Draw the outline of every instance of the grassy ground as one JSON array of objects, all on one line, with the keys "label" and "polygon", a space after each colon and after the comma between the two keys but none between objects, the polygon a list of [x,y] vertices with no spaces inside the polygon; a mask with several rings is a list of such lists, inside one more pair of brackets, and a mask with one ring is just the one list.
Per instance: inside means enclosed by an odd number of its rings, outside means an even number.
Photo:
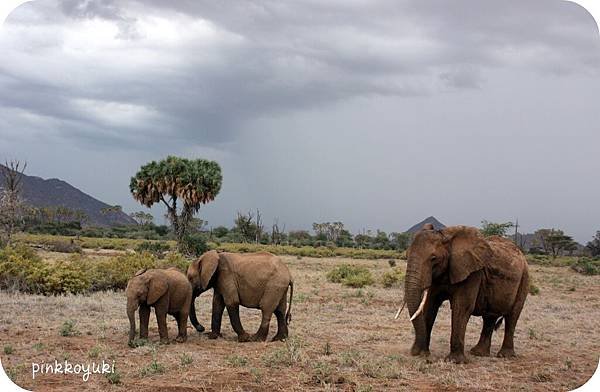
[{"label": "grassy ground", "polygon": [[[295,294],[290,339],[284,343],[238,343],[225,315],[223,326],[224,339],[209,340],[189,327],[189,340],[183,344],[157,345],[158,335],[154,314],[150,321],[150,344],[133,349],[126,345],[128,325],[123,292],[101,292],[90,295],[48,297],[0,292],[0,355],[7,373],[22,387],[38,390],[125,390],[274,391],[333,390],[346,391],[414,390],[522,390],[559,391],[573,389],[588,380],[597,366],[600,349],[600,333],[597,329],[597,321],[600,317],[600,276],[581,276],[565,267],[531,266],[531,273],[540,293],[529,297],[517,328],[515,341],[518,358],[513,360],[471,357],[468,365],[447,364],[442,360],[449,350],[450,319],[448,303],[443,306],[433,332],[431,358],[411,358],[408,353],[412,340],[412,327],[405,312],[397,322],[392,319],[402,296],[402,287],[384,288],[378,285],[358,290],[327,282],[325,275],[334,266],[347,263],[368,267],[377,279],[390,269],[386,261],[291,257],[284,258],[295,278]],[[88,363],[114,360],[117,376],[92,375],[85,385],[78,375],[39,375],[32,381],[31,362],[50,362],[54,359]],[[197,300],[200,320],[207,327],[210,323],[211,293],[206,293]],[[257,310],[241,309],[242,321],[248,331],[258,328],[260,314]],[[481,325],[480,318],[472,318],[467,331],[467,349],[476,343]],[[492,351],[498,351],[503,331],[503,327],[494,335]],[[176,323],[169,319],[169,333],[173,339],[176,334]],[[276,324],[273,318],[270,336],[275,333]],[[61,257],[46,253],[44,257]]]},{"label": "grassy ground", "polygon": [[[252,252],[265,251],[280,255],[288,255],[306,257],[345,257],[359,259],[379,259],[402,258],[404,253],[392,250],[361,249],[338,247],[319,247],[305,246],[301,247],[278,245],[269,245],[245,243],[211,243],[207,245],[212,249],[230,252]],[[51,246],[59,242],[68,243],[72,241],[85,249],[93,249],[98,252],[114,250],[132,250],[144,242],[166,242],[173,250],[177,247],[175,241],[162,241],[120,238],[111,238],[73,237],[65,236],[21,233],[16,236],[17,241],[27,244],[42,246]]]}]

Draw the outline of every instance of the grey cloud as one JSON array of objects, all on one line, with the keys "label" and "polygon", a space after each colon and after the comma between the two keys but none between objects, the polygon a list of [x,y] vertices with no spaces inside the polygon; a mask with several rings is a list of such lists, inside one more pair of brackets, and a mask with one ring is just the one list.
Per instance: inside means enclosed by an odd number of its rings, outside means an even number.
[{"label": "grey cloud", "polygon": [[[510,220],[518,216],[528,230],[551,225],[561,226],[584,240],[597,228],[596,199],[600,189],[591,179],[600,167],[594,148],[599,143],[595,126],[600,120],[595,106],[600,66],[600,40],[591,17],[577,5],[559,0],[454,1],[426,0],[328,2],[315,0],[287,2],[276,1],[60,0],[27,3],[10,16],[0,38],[0,153],[30,160],[31,174],[62,177],[111,203],[139,209],[127,191],[128,178],[142,163],[171,154],[217,158],[224,168],[225,182],[221,196],[201,213],[212,224],[230,224],[236,210],[263,208],[266,221],[277,215],[292,228],[308,228],[313,220],[344,220],[355,231],[366,227],[398,231],[433,213],[446,223],[479,224],[481,219]],[[569,187],[556,187],[556,173],[567,176]],[[99,30],[90,36],[90,25]]]},{"label": "grey cloud", "polygon": [[[120,34],[153,56],[172,56],[180,60],[176,65],[121,74],[116,52],[106,55],[111,67],[99,66],[88,74],[94,85],[65,86],[20,78],[9,87],[22,91],[15,100],[7,91],[0,99],[5,104],[64,120],[85,123],[101,130],[105,126],[73,105],[74,98],[97,100],[101,102],[132,103],[159,113],[161,117],[153,123],[141,122],[137,129],[163,134],[168,137],[187,137],[198,142],[221,143],[233,140],[243,124],[259,118],[322,106],[366,96],[416,96],[435,93],[441,79],[444,90],[477,88],[485,81],[487,69],[505,66],[543,68],[555,74],[598,65],[598,43],[589,37],[591,25],[581,24],[582,10],[556,1],[521,1],[499,2],[455,1],[451,7],[441,1],[387,1],[341,4],[314,1],[285,3],[279,1],[226,3],[209,1],[163,1],[61,0],[60,10],[68,19],[97,18],[116,22]],[[145,13],[170,17],[191,16],[210,21],[221,30],[218,34],[234,34],[238,42],[205,48],[192,41],[174,52],[164,52],[143,39],[136,28],[137,18]],[[42,54],[14,51],[13,55],[28,56],[32,60],[44,55],[52,59],[52,66],[60,61],[62,46],[60,42]],[[126,145],[130,129],[105,135],[119,145]],[[220,59],[215,65],[205,64],[203,54]],[[12,74],[5,66],[0,66],[2,74]],[[49,41],[56,29],[48,28]],[[86,62],[84,56],[81,66],[96,66]],[[125,47],[122,53],[126,60],[129,48]],[[74,130],[69,136],[78,137]],[[534,11],[538,17],[529,18]]]}]

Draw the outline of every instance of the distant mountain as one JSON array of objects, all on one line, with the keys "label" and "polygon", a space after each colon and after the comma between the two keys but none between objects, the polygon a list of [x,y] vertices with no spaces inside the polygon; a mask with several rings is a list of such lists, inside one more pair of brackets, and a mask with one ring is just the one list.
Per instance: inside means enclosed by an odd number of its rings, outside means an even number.
[{"label": "distant mountain", "polygon": [[446,226],[440,222],[439,222],[435,217],[431,216],[416,224],[407,230],[406,232],[413,234],[419,231],[423,226],[424,225],[429,223],[433,225],[434,229],[439,230],[445,228]]},{"label": "distant mountain", "polygon": [[[86,224],[92,226],[103,226],[101,227],[121,225],[135,224],[134,220],[126,214],[120,211],[116,211],[103,214],[102,210],[111,206],[98,200],[76,188],[64,181],[57,179],[50,179],[46,180],[39,177],[23,175],[22,185],[23,187],[23,192],[22,196],[26,203],[34,207],[56,207],[60,206],[68,208],[75,211],[79,210],[85,213],[88,218]],[[0,180],[0,189],[4,184]]]}]

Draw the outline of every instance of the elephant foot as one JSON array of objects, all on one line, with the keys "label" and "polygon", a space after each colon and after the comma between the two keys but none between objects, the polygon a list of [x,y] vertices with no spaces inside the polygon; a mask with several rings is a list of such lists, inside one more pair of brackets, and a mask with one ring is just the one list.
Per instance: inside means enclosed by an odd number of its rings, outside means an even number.
[{"label": "elephant foot", "polygon": [[414,344],[413,345],[410,352],[412,356],[423,356],[427,357],[431,354],[430,353],[429,349],[422,348]]},{"label": "elephant foot", "polygon": [[168,338],[161,338],[159,344],[163,345],[167,345],[171,343],[170,342]]},{"label": "elephant foot", "polygon": [[271,341],[273,342],[276,341],[284,341],[289,337],[286,335],[280,334],[276,334]]},{"label": "elephant foot", "polygon": [[471,348],[470,353],[475,356],[482,356],[482,357],[486,356],[490,356],[490,347],[488,346],[480,346],[479,344]]},{"label": "elephant foot", "polygon": [[464,364],[468,363],[468,361],[464,354],[459,352],[453,353],[452,352],[446,356],[445,361],[448,362],[452,362],[458,364]]},{"label": "elephant foot", "polygon": [[187,340],[187,336],[185,336],[179,335],[181,336],[176,336],[178,337],[174,340],[178,343],[183,343]]},{"label": "elephant foot", "polygon": [[247,333],[243,332],[245,333],[238,335],[238,342],[247,342],[251,341],[251,336]]},{"label": "elephant foot", "polygon": [[250,341],[255,342],[265,342],[267,338],[267,335],[259,334],[255,334],[251,336]]},{"label": "elephant foot", "polygon": [[216,332],[212,332],[208,333],[208,339],[216,339],[223,336],[221,335],[223,334]]},{"label": "elephant foot", "polygon": [[497,353],[497,357],[504,358],[514,358],[516,355],[513,348],[501,348],[501,350]]}]

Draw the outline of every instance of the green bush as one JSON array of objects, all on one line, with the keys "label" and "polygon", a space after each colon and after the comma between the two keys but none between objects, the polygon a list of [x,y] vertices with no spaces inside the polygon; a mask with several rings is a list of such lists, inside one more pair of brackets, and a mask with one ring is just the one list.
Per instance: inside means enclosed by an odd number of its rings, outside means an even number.
[{"label": "green bush", "polygon": [[532,282],[530,282],[529,289],[529,293],[534,296],[539,294],[540,292],[540,291],[539,287]]},{"label": "green bush", "polygon": [[154,256],[148,253],[141,254],[135,253],[98,260],[94,260],[82,258],[79,262],[86,267],[93,283],[92,282],[91,291],[101,290],[120,289],[126,288],[128,280],[139,270],[145,268],[147,269],[156,267],[156,260]]},{"label": "green bush", "polygon": [[404,274],[402,270],[398,268],[395,268],[390,271],[385,272],[382,276],[381,278],[381,282],[383,286],[383,287],[388,288],[392,287],[398,284],[403,280],[404,276]]},{"label": "green bush", "polygon": [[374,280],[372,274],[367,268],[363,267],[348,265],[341,265],[334,268],[327,273],[327,280],[334,283],[341,283],[346,286],[358,288],[373,284]]},{"label": "green bush", "polygon": [[9,289],[32,293],[43,293],[45,288],[45,284],[50,273],[50,269],[32,249],[22,245],[13,246],[0,249],[0,288],[5,289]]},{"label": "green bush", "polygon": [[166,242],[162,241],[158,242],[144,241],[135,247],[136,252],[141,253],[146,252],[150,253],[156,257],[161,258],[169,251],[171,250],[171,246]]},{"label": "green bush", "polygon": [[193,256],[199,256],[209,250],[209,248],[203,235],[199,233],[194,233],[188,235],[184,237],[183,241],[183,245],[186,253],[187,253]]},{"label": "green bush", "polygon": [[575,263],[571,265],[571,268],[577,272],[586,275],[600,275],[600,259],[596,258],[592,259],[592,258],[583,257],[578,259]]},{"label": "green bush", "polygon": [[60,261],[53,265],[48,267],[49,272],[43,286],[42,294],[50,294],[50,295],[71,293],[72,294],[76,294],[88,291],[90,289],[91,279],[87,272],[79,266],[67,261]]},{"label": "green bush", "polygon": [[129,279],[140,269],[176,267],[185,273],[189,264],[188,260],[178,253],[170,252],[162,260],[149,253],[133,253],[109,258],[95,259],[89,258],[82,255],[74,255],[66,260],[62,260],[52,264],[44,262],[34,251],[27,247],[21,245],[16,247],[10,247],[0,250],[0,288],[47,295],[56,295],[70,293],[74,294],[93,291],[106,290],[124,289]]},{"label": "green bush", "polygon": [[69,241],[59,240],[53,241],[49,241],[46,245],[47,249],[54,252],[67,253],[82,253],[82,247],[78,244],[72,239]]}]

